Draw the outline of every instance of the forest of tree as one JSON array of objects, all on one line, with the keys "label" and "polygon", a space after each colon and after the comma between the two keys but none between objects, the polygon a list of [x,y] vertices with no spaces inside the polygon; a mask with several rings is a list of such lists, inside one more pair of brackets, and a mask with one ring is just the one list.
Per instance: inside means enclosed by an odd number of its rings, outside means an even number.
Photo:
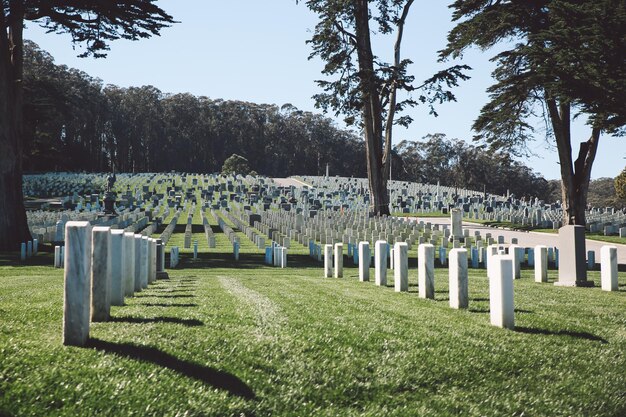
[{"label": "forest of tree", "polygon": [[[234,154],[245,158],[251,170],[263,175],[280,177],[294,175],[323,175],[329,163],[331,175],[367,177],[364,140],[356,132],[338,128],[333,120],[321,115],[299,110],[288,103],[282,106],[196,97],[190,93],[166,94],[151,86],[123,88],[107,85],[83,72],[54,63],[53,57],[30,41],[25,43],[25,135],[24,172],[63,171],[105,172],[112,169],[112,161],[117,172],[154,172],[174,170],[192,172],[221,172],[225,161]],[[547,180],[505,152],[493,152],[441,134],[431,134],[417,141],[402,141],[393,150],[391,179],[455,186],[498,194],[510,193],[552,201],[559,198],[559,183]]]},{"label": "forest of tree", "polygon": [[196,97],[188,93],[166,94],[152,86],[123,88],[107,85],[83,72],[54,63],[53,57],[31,42],[25,42],[24,89],[25,140],[24,171],[83,171],[100,172],[112,170],[112,162],[118,172],[153,172],[174,170],[192,172],[220,172],[225,160],[235,153],[246,158],[252,170],[267,176],[284,176],[301,174],[322,175],[328,162],[333,175],[366,177],[364,142],[353,132],[337,128],[332,119],[309,112],[301,111],[288,103],[282,106]]}]

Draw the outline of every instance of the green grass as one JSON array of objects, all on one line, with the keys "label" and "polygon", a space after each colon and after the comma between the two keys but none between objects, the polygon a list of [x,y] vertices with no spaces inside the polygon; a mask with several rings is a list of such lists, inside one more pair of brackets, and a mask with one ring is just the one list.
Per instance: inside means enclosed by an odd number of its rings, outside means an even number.
[{"label": "green grass", "polygon": [[[626,414],[626,275],[620,273],[620,293],[607,293],[594,289],[566,288],[534,283],[529,269],[515,283],[516,331],[498,329],[489,324],[488,284],[484,271],[470,271],[470,309],[459,311],[448,308],[447,269],[436,269],[436,300],[419,299],[416,292],[417,271],[410,267],[410,293],[397,294],[391,286],[384,288],[358,281],[357,271],[346,258],[344,279],[322,279],[322,266],[303,255],[290,255],[290,269],[263,267],[261,252],[243,244],[240,263],[233,262],[226,238],[218,232],[218,249],[203,248],[200,258],[192,261],[189,251],[183,251],[180,267],[169,271],[171,279],[157,282],[128,300],[125,306],[112,308],[112,321],[92,324],[88,347],[66,347],[61,344],[63,272],[44,265],[52,264],[49,253],[29,262],[29,266],[15,266],[12,259],[0,258],[0,415],[185,415],[384,416],[465,415],[590,415],[617,416]],[[589,277],[597,282],[600,274],[592,272]],[[555,271],[550,271],[551,282],[557,277]]]},{"label": "green grass", "polygon": [[602,233],[598,232],[593,233],[587,232],[586,234],[586,238],[589,239],[606,242],[613,243],[622,244],[626,244],[626,238],[621,238],[618,236],[604,236]]}]

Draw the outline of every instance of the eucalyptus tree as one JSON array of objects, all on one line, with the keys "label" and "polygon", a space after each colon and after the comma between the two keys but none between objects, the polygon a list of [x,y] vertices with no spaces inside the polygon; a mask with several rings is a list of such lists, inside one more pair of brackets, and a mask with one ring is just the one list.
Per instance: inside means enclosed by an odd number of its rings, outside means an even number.
[{"label": "eucalyptus tree", "polygon": [[108,2],[97,0],[2,0],[0,12],[0,101],[0,196],[0,250],[15,249],[17,243],[30,239],[23,202],[22,187],[23,115],[23,95],[22,82],[24,70],[23,65],[24,27],[25,21],[35,21],[53,33],[70,33],[73,42],[85,45],[83,56],[104,57],[111,41],[121,38],[135,40],[156,35],[165,27],[173,23],[173,18],[156,5],[154,0],[132,0]]},{"label": "eucalyptus tree", "polygon": [[[412,60],[402,58],[401,51],[404,27],[414,0],[307,0],[306,6],[320,17],[312,37],[308,42],[312,47],[311,58],[317,56],[326,62],[322,73],[332,79],[317,81],[323,92],[314,96],[318,108],[344,115],[347,125],[357,125],[364,133],[368,176],[371,199],[371,212],[380,215],[389,213],[387,186],[393,129],[394,125],[408,126],[412,121],[412,117],[401,113],[420,102],[429,104],[433,113],[432,103],[455,99],[453,95],[442,87],[442,82],[453,87],[459,78],[468,78],[461,73],[465,66],[455,66],[436,74],[419,86],[414,84],[414,77],[407,72]],[[383,36],[395,36],[392,64],[379,59],[373,51],[371,33],[373,29]],[[416,98],[410,95],[400,96],[402,91],[410,93],[420,90]]]},{"label": "eucalyptus tree", "polygon": [[[441,59],[461,57],[464,51],[475,46],[484,50],[497,46],[504,49],[491,59],[498,65],[492,74],[497,82],[488,89],[490,100],[482,109],[473,126],[478,133],[477,139],[483,140],[494,149],[503,149],[518,154],[524,154],[528,141],[533,139],[534,132],[533,121],[539,116],[544,118],[549,137],[553,138],[558,151],[561,175],[564,224],[586,225],[585,212],[590,177],[601,133],[623,135],[626,121],[626,61],[623,56],[626,48],[626,3],[622,0],[543,0],[539,1],[485,0],[457,0],[450,6],[453,10],[453,19],[459,23],[448,34],[448,45],[441,53]],[[590,130],[589,138],[581,142],[575,161],[572,156],[573,146],[571,120],[580,113],[587,117]]]}]

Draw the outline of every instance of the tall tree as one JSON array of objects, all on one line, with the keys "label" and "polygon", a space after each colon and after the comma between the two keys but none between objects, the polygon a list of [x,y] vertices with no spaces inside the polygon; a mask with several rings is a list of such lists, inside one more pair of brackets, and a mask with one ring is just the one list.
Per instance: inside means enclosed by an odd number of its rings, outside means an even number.
[{"label": "tall tree", "polygon": [[[458,79],[467,78],[461,72],[466,66],[455,66],[432,77],[419,86],[413,85],[414,77],[408,74],[407,70],[412,61],[400,58],[404,26],[414,0],[309,0],[305,2],[309,9],[318,14],[320,19],[310,43],[313,49],[311,57],[319,56],[326,63],[322,73],[327,76],[336,77],[334,81],[322,80],[317,82],[324,92],[315,96],[316,105],[325,111],[333,110],[336,115],[343,114],[347,123],[359,126],[364,134],[369,185],[371,200],[371,212],[378,215],[390,213],[387,189],[393,125],[407,126],[413,121],[409,115],[400,115],[402,111],[421,102],[430,104],[433,114],[432,103],[453,100],[454,96],[442,87],[442,83],[446,83],[448,87],[456,85]],[[395,35],[395,39],[392,64],[383,62],[373,53],[371,36],[372,26],[382,35]],[[420,97],[399,99],[399,91],[411,92],[422,90]]]},{"label": "tall tree", "polygon": [[82,56],[104,57],[109,48],[108,43],[119,38],[135,40],[159,34],[160,30],[173,22],[173,18],[149,0],[104,1],[98,0],[2,0],[0,19],[1,28],[0,33],[0,196],[0,250],[15,249],[18,242],[30,239],[23,202],[22,188],[23,110],[23,30],[25,21],[36,21],[53,33],[70,33],[74,42],[85,45],[85,51]]},{"label": "tall tree", "polygon": [[[485,50],[499,44],[506,49],[491,59],[498,64],[493,75],[497,82],[489,88],[490,100],[483,108],[473,127],[478,132],[477,139],[483,139],[494,148],[506,149],[519,154],[523,153],[527,142],[533,138],[533,118],[538,115],[545,117],[549,133],[556,143],[560,162],[564,224],[586,225],[585,212],[590,176],[601,133],[623,135],[626,121],[626,61],[623,56],[626,49],[626,3],[622,0],[543,0],[539,1],[487,0],[457,0],[451,6],[454,20],[459,22],[448,35],[448,45],[441,53],[441,59],[460,57],[466,49],[475,46]],[[590,137],[581,142],[575,161],[572,154],[571,120],[579,112],[589,117]]]}]

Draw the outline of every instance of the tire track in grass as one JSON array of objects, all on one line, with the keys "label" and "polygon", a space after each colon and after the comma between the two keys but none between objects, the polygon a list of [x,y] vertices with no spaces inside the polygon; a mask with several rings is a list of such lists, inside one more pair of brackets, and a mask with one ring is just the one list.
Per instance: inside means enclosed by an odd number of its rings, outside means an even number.
[{"label": "tire track in grass", "polygon": [[260,341],[274,341],[279,337],[280,329],[286,323],[286,319],[279,306],[266,296],[245,286],[237,278],[226,276],[218,276],[218,279],[223,288],[245,305],[252,311],[255,317],[256,325],[254,336]]}]

